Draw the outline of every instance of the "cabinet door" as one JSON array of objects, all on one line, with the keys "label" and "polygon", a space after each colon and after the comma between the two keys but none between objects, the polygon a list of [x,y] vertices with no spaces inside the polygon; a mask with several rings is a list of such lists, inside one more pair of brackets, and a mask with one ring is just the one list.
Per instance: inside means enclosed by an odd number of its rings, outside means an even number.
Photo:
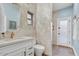
[{"label": "cabinet door", "polygon": [[26,56],[34,56],[34,49],[33,44],[29,43],[29,44],[26,48]]},{"label": "cabinet door", "polygon": [[4,56],[24,56],[24,53],[25,49],[23,48],[24,49],[20,49],[7,54]]},{"label": "cabinet door", "polygon": [[26,51],[26,56],[34,56],[34,49],[30,49],[32,50]]}]

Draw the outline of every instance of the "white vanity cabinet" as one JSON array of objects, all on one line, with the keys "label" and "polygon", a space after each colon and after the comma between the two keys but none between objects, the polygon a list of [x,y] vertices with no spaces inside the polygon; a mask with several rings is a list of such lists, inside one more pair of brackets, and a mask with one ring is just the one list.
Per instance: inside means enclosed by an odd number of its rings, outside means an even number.
[{"label": "white vanity cabinet", "polygon": [[34,56],[34,47],[33,42],[31,43],[30,41],[29,44],[26,48],[26,55],[29,56]]},{"label": "white vanity cabinet", "polygon": [[24,56],[25,51],[23,47],[22,49],[18,49],[5,55],[6,56]]},{"label": "white vanity cabinet", "polygon": [[11,44],[10,44],[6,46],[0,47],[0,56],[34,56],[34,47],[32,47],[36,44],[32,42],[34,41],[30,39],[30,40],[23,41]]}]

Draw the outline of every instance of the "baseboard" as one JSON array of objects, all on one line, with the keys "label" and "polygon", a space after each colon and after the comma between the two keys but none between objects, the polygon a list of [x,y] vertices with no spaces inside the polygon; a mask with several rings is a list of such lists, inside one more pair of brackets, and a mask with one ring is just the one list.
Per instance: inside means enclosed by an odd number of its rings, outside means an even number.
[{"label": "baseboard", "polygon": [[55,44],[53,45],[62,46],[71,48],[71,46],[69,45],[63,45],[59,44]]},{"label": "baseboard", "polygon": [[74,47],[73,46],[65,45],[55,44],[53,45],[61,46],[68,47],[72,49],[76,57],[77,56],[78,56],[76,51]]},{"label": "baseboard", "polygon": [[78,56],[76,51],[74,47],[70,47],[72,48],[75,55],[76,56]]}]

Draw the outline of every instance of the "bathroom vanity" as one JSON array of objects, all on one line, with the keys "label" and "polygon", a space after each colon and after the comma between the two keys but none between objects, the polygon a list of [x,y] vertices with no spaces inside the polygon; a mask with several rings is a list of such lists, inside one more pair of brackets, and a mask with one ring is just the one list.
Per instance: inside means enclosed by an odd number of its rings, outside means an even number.
[{"label": "bathroom vanity", "polygon": [[[13,37],[15,31],[16,33],[17,31],[20,32],[18,31],[19,29],[22,30],[20,29],[25,30],[23,32],[24,36],[25,36],[25,32],[24,34],[25,31],[27,32],[26,33],[31,31],[26,31],[27,29],[25,28],[21,28],[24,27],[24,26],[28,28],[30,27],[24,24],[25,22],[23,19],[22,23],[23,21],[23,24],[20,23],[21,18],[19,17],[23,17],[25,16],[21,16],[21,12],[23,15],[21,7],[19,4],[13,3],[15,4],[11,4],[5,3],[7,4],[2,4],[0,7],[1,11],[0,12],[1,12],[0,16],[1,14],[0,19],[0,29],[1,35],[4,37],[0,37],[1,38],[6,38],[4,39],[0,39],[0,56],[34,56],[34,47],[33,46],[35,45],[35,41],[33,37],[20,37],[16,38]],[[7,33],[11,33],[11,37],[9,39],[8,36],[10,35],[6,34],[8,35],[3,35],[7,32]],[[31,21],[31,18],[33,18],[33,16],[31,13],[32,17],[29,18]],[[27,18],[22,18],[25,19],[26,21]],[[31,28],[32,30],[32,25]],[[11,39],[12,38],[14,39]]]},{"label": "bathroom vanity", "polygon": [[0,56],[34,56],[34,47],[33,47],[35,44],[35,40],[31,37],[20,37],[22,38],[9,39],[4,39],[2,40],[1,38],[0,43]]}]

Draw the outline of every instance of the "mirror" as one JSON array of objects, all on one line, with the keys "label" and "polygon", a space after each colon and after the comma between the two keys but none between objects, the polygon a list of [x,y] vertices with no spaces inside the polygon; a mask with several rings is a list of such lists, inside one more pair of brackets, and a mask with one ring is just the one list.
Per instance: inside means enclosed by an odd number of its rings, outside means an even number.
[{"label": "mirror", "polygon": [[6,3],[1,5],[3,5],[4,14],[6,17],[6,29],[7,27],[6,31],[12,31],[17,30],[18,25],[19,26],[20,21],[20,17],[21,11],[20,13],[20,8],[19,4],[15,3]]}]

